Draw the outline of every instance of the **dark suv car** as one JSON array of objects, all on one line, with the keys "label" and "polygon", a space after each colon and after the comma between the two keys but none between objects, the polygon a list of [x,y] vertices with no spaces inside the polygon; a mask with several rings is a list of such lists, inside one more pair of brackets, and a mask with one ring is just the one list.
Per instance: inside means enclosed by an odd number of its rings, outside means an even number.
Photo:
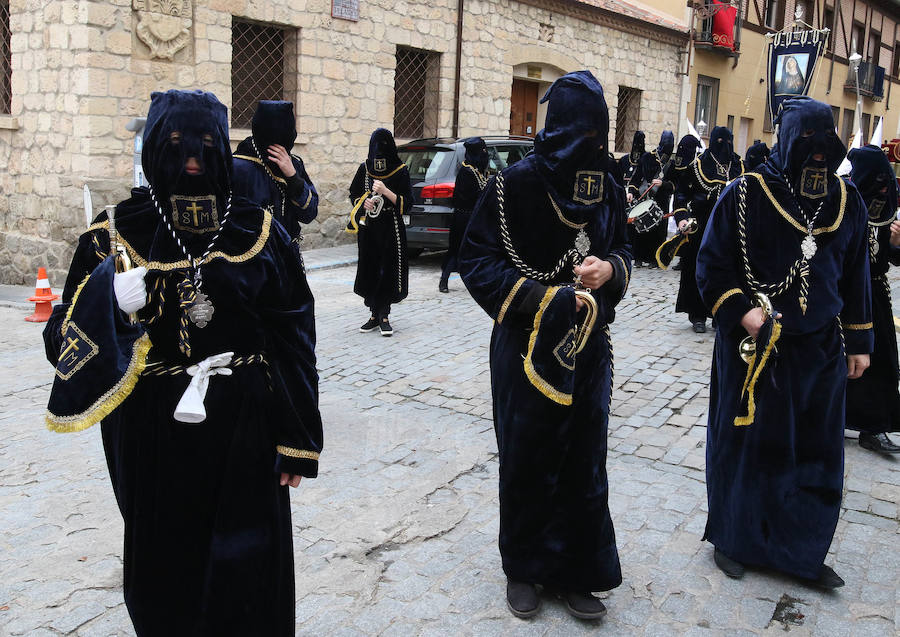
[{"label": "dark suv car", "polygon": [[[408,166],[414,195],[414,201],[410,215],[404,215],[410,256],[416,256],[426,249],[447,249],[449,240],[449,227],[453,210],[452,199],[456,176],[465,157],[464,138],[431,138],[411,141],[398,147],[398,153],[402,161]],[[489,155],[489,173],[494,174],[521,159],[533,148],[533,139],[528,137],[506,136],[484,136]]]}]

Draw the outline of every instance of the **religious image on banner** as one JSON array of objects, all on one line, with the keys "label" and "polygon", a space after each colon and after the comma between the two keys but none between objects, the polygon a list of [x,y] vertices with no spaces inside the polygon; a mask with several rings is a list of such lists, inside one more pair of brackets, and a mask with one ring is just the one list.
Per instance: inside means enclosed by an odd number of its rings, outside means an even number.
[{"label": "religious image on banner", "polygon": [[778,114],[783,100],[796,96],[808,94],[817,62],[826,44],[829,30],[808,29],[778,32],[771,36],[768,54],[768,82],[770,114],[773,120]]}]

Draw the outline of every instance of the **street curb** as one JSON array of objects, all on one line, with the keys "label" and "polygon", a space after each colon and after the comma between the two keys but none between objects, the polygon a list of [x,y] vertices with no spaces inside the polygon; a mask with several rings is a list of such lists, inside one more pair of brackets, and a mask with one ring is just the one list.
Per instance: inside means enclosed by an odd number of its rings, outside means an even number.
[{"label": "street curb", "polygon": [[328,262],[308,265],[305,268],[307,272],[334,269],[351,265],[354,265],[358,263],[358,257],[348,257],[346,258]]}]

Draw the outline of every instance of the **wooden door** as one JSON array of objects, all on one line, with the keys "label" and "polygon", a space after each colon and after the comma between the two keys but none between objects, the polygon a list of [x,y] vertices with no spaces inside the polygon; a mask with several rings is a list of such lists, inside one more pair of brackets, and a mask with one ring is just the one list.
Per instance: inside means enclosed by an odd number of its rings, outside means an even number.
[{"label": "wooden door", "polygon": [[510,117],[510,135],[535,136],[537,132],[536,128],[537,124],[536,119],[538,100],[538,83],[514,78],[512,83]]}]

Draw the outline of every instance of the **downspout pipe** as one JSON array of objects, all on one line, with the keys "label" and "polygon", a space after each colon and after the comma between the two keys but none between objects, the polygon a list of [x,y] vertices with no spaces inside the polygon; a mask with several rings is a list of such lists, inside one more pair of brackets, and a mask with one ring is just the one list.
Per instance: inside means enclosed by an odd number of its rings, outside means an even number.
[{"label": "downspout pipe", "polygon": [[452,138],[459,138],[459,121],[460,103],[461,81],[461,65],[462,41],[462,35],[464,11],[464,0],[458,0],[457,13],[456,44],[455,66],[454,89],[454,101],[452,131]]}]

